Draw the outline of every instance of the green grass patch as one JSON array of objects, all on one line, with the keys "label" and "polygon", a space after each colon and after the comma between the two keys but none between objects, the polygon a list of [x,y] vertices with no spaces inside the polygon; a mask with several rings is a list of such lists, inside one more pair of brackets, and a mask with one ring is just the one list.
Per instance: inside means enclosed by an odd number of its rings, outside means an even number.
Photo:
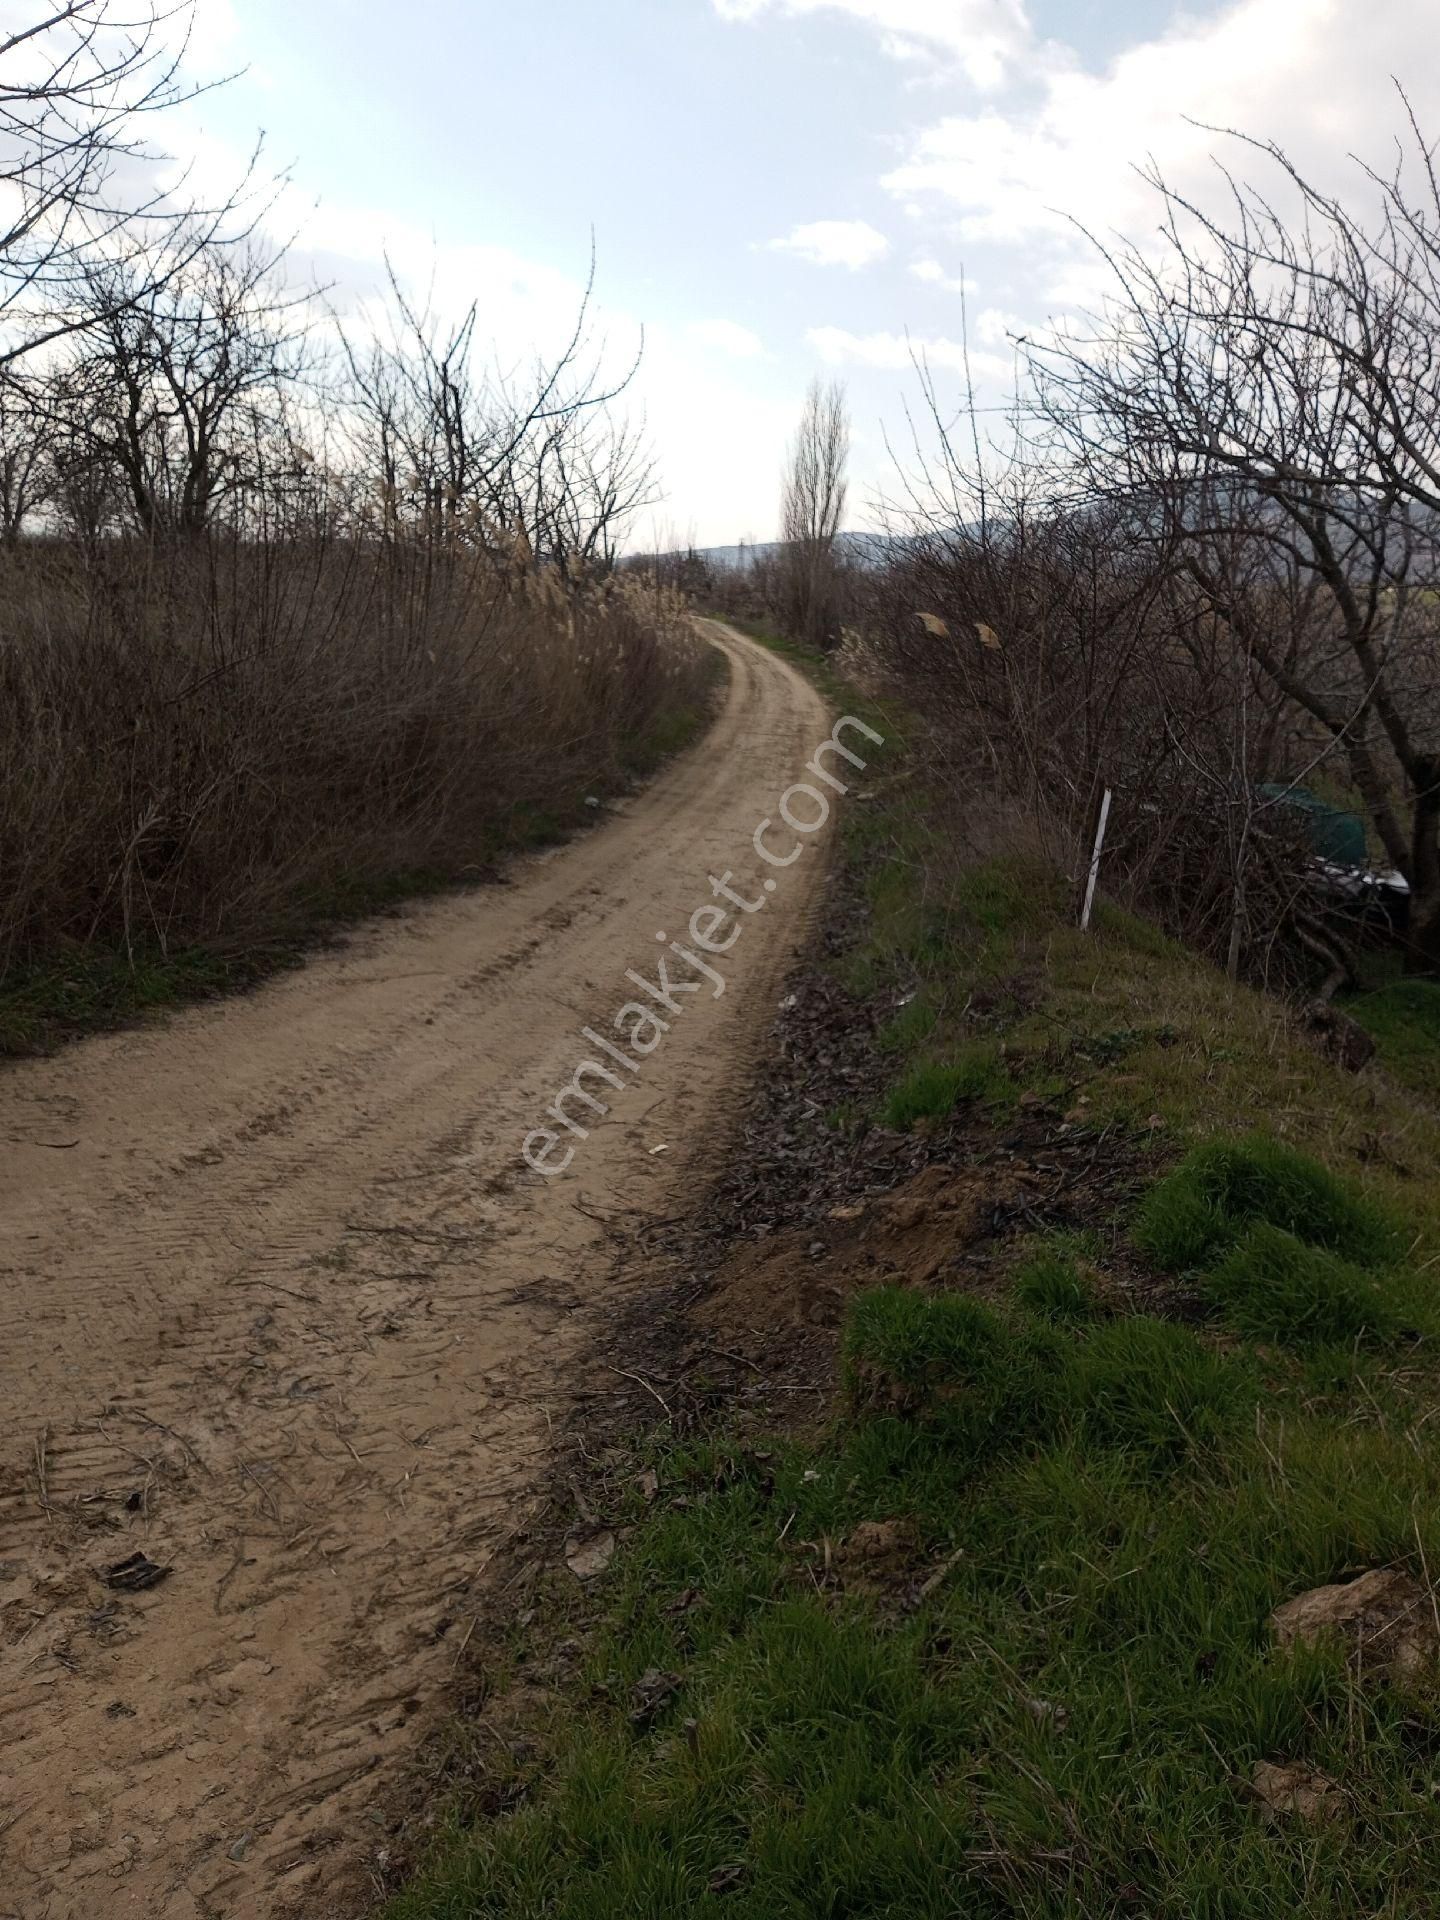
[{"label": "green grass patch", "polygon": [[997,1104],[1011,1099],[1016,1091],[995,1046],[974,1042],[952,1060],[926,1060],[909,1071],[891,1090],[881,1115],[885,1126],[904,1132],[921,1120],[946,1118],[963,1103]]},{"label": "green grass patch", "polygon": [[114,1027],[141,1014],[242,988],[281,962],[278,955],[228,956],[190,947],[167,955],[142,947],[130,954],[98,946],[79,944],[50,956],[44,964],[15,970],[0,980],[0,1055],[22,1055],[40,1050],[61,1034]]},{"label": "green grass patch", "polygon": [[1255,1223],[1266,1223],[1305,1243],[1359,1263],[1393,1264],[1404,1251],[1399,1225],[1314,1159],[1272,1138],[1257,1134],[1238,1140],[1218,1139],[1195,1149],[1178,1169],[1154,1188],[1139,1211],[1134,1233],[1137,1245],[1165,1271],[1199,1270],[1240,1240]]},{"label": "green grass patch", "polygon": [[[552,1721],[541,1786],[513,1816],[448,1829],[390,1920],[608,1920],[799,1916],[1101,1920],[1129,1913],[1259,1920],[1426,1912],[1439,1833],[1440,1698],[1433,1685],[1356,1679],[1337,1648],[1280,1656],[1265,1623],[1283,1599],[1365,1566],[1440,1558],[1440,1472],[1433,1443],[1401,1421],[1348,1431],[1311,1416],[1246,1357],[1217,1354],[1194,1332],[1138,1317],[1030,1338],[1002,1316],[963,1300],[883,1293],[856,1302],[845,1347],[866,1381],[846,1417],[818,1441],[767,1447],[765,1472],[743,1470],[725,1441],[671,1450],[658,1463],[664,1495],[684,1502],[645,1521],[610,1584],[582,1677]],[[1300,1761],[1343,1784],[1347,1815],[1333,1826],[1267,1820],[1245,1786],[1258,1761]],[[909,1563],[878,1575],[855,1547],[868,1523],[910,1540]],[[636,1707],[655,1672],[674,1677],[658,1712]],[[985,1445],[958,1445],[955,1421],[984,1415]]]},{"label": "green grass patch", "polygon": [[1137,1247],[1164,1270],[1195,1275],[1201,1293],[1246,1337],[1297,1348],[1385,1344],[1431,1335],[1438,1325],[1433,1283],[1401,1265],[1409,1237],[1398,1221],[1311,1158],[1261,1134],[1240,1140],[1212,1140],[1194,1151],[1141,1202],[1132,1233]]},{"label": "green grass patch", "polygon": [[1043,1329],[1009,1323],[987,1306],[960,1295],[921,1295],[899,1287],[866,1293],[850,1314],[843,1347],[844,1375],[852,1407],[875,1414],[902,1416],[941,1431],[956,1460],[971,1459],[997,1444],[1012,1445],[1019,1434],[1050,1417],[1058,1380],[1054,1339]]},{"label": "green grass patch", "polygon": [[875,1042],[882,1053],[908,1056],[919,1050],[934,1031],[938,1018],[933,1007],[923,1000],[917,1000],[902,1008],[879,1028]]},{"label": "green grass patch", "polygon": [[[473,882],[473,876],[424,868],[335,874],[321,885],[312,884],[277,907],[271,926],[214,945],[164,949],[141,939],[127,952],[95,941],[71,943],[24,967],[13,967],[0,977],[0,1057],[42,1053],[80,1035],[123,1026],[152,1013],[245,990],[283,970],[301,964],[309,952],[357,919]],[[564,833],[556,820],[524,809],[496,830],[493,843],[477,851],[477,866],[487,869],[495,858],[548,843]]]},{"label": "green grass patch", "polygon": [[1223,1311],[1229,1323],[1247,1336],[1299,1347],[1319,1345],[1387,1344],[1435,1332],[1434,1285],[1402,1270],[1369,1270],[1268,1223],[1256,1223],[1202,1279],[1202,1291]]},{"label": "green grass patch", "polygon": [[1060,1323],[1077,1323],[1096,1318],[1102,1311],[1093,1282],[1083,1271],[1075,1255],[1061,1244],[1042,1247],[1019,1266],[1012,1277],[1012,1293],[1017,1302],[1029,1312],[1043,1319]]},{"label": "green grass patch", "polygon": [[1125,1316],[1095,1329],[1075,1348],[1068,1380],[1069,1402],[1077,1436],[1129,1454],[1146,1467],[1170,1465],[1199,1451],[1214,1451],[1235,1440],[1258,1400],[1258,1377],[1246,1363],[1215,1352],[1192,1329],[1144,1316]]},{"label": "green grass patch", "polygon": [[725,656],[716,649],[707,648],[703,657],[698,700],[662,707],[644,729],[624,736],[618,744],[617,759],[621,772],[633,779],[651,778],[667,760],[691,746],[702,734],[712,717],[729,673]]},{"label": "green grass patch", "polygon": [[1345,1009],[1374,1036],[1382,1064],[1401,1084],[1440,1107],[1440,983],[1405,978],[1348,999]]}]

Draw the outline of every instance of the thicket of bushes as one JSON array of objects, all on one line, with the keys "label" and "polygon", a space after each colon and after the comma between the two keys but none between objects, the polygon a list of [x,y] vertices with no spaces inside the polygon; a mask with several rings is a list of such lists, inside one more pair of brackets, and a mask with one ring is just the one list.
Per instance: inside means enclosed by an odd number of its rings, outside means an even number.
[{"label": "thicket of bushes", "polygon": [[94,943],[148,955],[197,944],[230,946],[292,930],[332,901],[407,874],[442,880],[481,873],[500,851],[574,817],[583,797],[641,769],[662,733],[703,708],[702,661],[677,605],[603,578],[572,588],[541,572],[502,582],[482,554],[341,541],[275,544],[219,536],[193,549],[117,540],[86,557],[66,542],[34,540],[0,556],[0,795],[0,966],[23,971]]},{"label": "thicket of bushes", "polygon": [[[1440,193],[1424,142],[1406,125],[1395,158],[1334,199],[1309,185],[1281,152],[1256,141],[1232,146],[1234,191],[1217,212],[1181,201],[1156,177],[1158,230],[1107,251],[1112,291],[1096,313],[1016,342],[1021,374],[1015,417],[993,431],[922,367],[915,456],[895,482],[888,543],[832,544],[829,596],[841,608],[831,636],[865,674],[886,678],[931,725],[932,757],[963,805],[988,797],[1025,819],[1074,874],[1087,857],[1102,788],[1113,790],[1106,872],[1111,885],[1241,977],[1336,990],[1370,940],[1399,920],[1412,970],[1440,971],[1440,409],[1430,372],[1440,307]],[[1304,793],[1361,816],[1369,864],[1409,887],[1369,891],[1370,918],[1316,871]],[[699,586],[718,603],[790,624],[790,548]]]}]

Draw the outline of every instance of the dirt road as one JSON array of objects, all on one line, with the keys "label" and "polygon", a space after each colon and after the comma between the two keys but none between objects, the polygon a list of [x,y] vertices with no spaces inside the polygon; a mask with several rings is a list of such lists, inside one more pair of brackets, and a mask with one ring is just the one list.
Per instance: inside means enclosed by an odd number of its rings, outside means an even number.
[{"label": "dirt road", "polygon": [[[413,908],[253,995],[0,1072],[0,1915],[36,1920],[273,1915],[310,1902],[356,1866],[378,1773],[443,1691],[477,1604],[476,1581],[544,1471],[549,1423],[585,1376],[587,1338],[615,1297],[604,1223],[674,1212],[756,1057],[821,877],[823,831],[787,869],[763,867],[750,839],[830,729],[819,697],[792,669],[736,634],[710,628],[732,663],[728,698],[708,738],[588,835],[518,871],[510,884]],[[723,962],[723,996],[704,980],[624,1093],[590,1083],[614,1107],[553,1180],[525,1168],[519,1145],[579,1064],[625,1000],[647,1001],[625,970],[656,980],[659,929],[676,941],[726,870],[754,910]],[[105,1585],[100,1572],[138,1554],[169,1573],[152,1586]],[[776,819],[774,846],[800,844]],[[700,977],[671,956],[670,977]]]}]

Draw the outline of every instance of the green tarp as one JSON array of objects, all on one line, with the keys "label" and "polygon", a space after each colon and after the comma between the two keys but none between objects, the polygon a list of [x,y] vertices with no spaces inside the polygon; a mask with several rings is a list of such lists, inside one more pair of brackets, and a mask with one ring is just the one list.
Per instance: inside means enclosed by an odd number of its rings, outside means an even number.
[{"label": "green tarp", "polygon": [[1318,857],[1337,866],[1363,868],[1369,864],[1366,828],[1361,816],[1333,807],[1306,788],[1270,783],[1258,788],[1262,796],[1296,812],[1300,817],[1313,850]]}]

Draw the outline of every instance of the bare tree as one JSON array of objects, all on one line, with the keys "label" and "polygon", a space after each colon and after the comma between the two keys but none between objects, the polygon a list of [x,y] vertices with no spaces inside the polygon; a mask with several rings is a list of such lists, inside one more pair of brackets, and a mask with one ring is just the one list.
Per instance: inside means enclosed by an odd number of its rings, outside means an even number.
[{"label": "bare tree", "polygon": [[[278,255],[249,243],[196,245],[192,231],[182,227],[157,259],[155,250],[118,264],[102,260],[87,263],[73,297],[78,329],[51,389],[54,426],[67,445],[73,474],[85,477],[85,497],[92,498],[97,469],[106,472],[110,497],[124,498],[135,526],[144,534],[194,538],[257,483],[278,445],[277,425],[285,393],[301,377],[307,348],[302,300],[285,292],[276,279]],[[172,248],[182,256],[172,271],[167,256]]]},{"label": "bare tree", "polygon": [[11,547],[18,541],[33,511],[45,501],[53,486],[53,469],[43,436],[40,401],[34,384],[13,373],[0,376],[0,541]]},{"label": "bare tree", "polygon": [[845,510],[849,445],[849,424],[843,383],[824,384],[816,380],[809,389],[798,430],[790,448],[782,492],[782,533],[785,549],[783,573],[784,614],[791,633],[813,645],[833,646],[839,630],[836,542]]},{"label": "bare tree", "polygon": [[[84,324],[71,310],[72,296],[93,287],[90,277],[96,259],[133,263],[153,250],[159,237],[187,228],[194,248],[220,232],[245,199],[249,177],[219,207],[185,207],[181,191],[156,185],[153,164],[159,156],[144,137],[149,120],[205,90],[187,79],[182,71],[194,0],[37,0],[31,22],[0,33],[0,317],[23,322],[0,345],[0,366]],[[138,290],[134,271],[114,282],[116,296]],[[173,270],[182,257],[172,244],[165,263]]]},{"label": "bare tree", "polygon": [[612,563],[618,534],[633,513],[654,500],[654,463],[642,429],[613,411],[638,368],[638,357],[612,378],[606,373],[604,344],[590,338],[594,258],[571,333],[556,354],[522,374],[477,364],[474,348],[479,310],[473,305],[452,324],[415,302],[390,271],[390,335],[361,341],[340,332],[350,378],[350,404],[357,427],[356,460],[375,477],[385,528],[476,545],[522,562],[582,566]]},{"label": "bare tree", "polygon": [[1434,605],[1440,573],[1440,398],[1434,387],[1435,328],[1440,319],[1440,204],[1422,144],[1427,203],[1409,202],[1402,169],[1383,181],[1373,226],[1309,188],[1277,148],[1260,149],[1279,168],[1297,209],[1287,217],[1261,192],[1231,180],[1228,216],[1212,216],[1153,178],[1165,206],[1162,259],[1134,247],[1108,249],[1117,296],[1087,332],[1050,341],[1032,353],[1045,415],[1078,493],[1122,509],[1130,538],[1166,551],[1172,574],[1295,716],[1297,757],[1336,762],[1359,796],[1388,858],[1412,888],[1412,944],[1417,965],[1440,965],[1440,637]]}]

